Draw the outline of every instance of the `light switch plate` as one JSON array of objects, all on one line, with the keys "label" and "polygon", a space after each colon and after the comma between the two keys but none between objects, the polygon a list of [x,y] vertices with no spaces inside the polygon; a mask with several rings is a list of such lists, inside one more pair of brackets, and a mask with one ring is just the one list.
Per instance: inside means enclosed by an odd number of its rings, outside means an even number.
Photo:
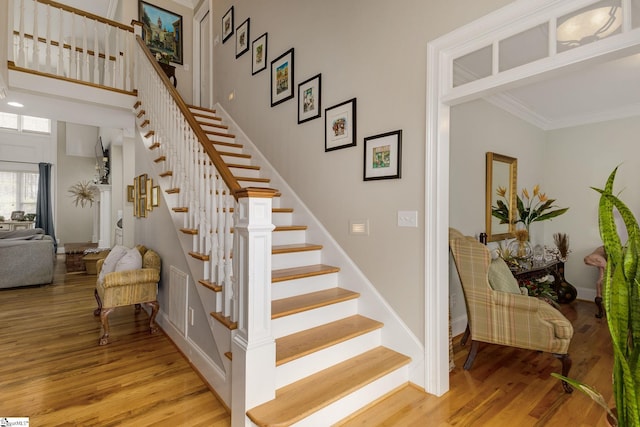
[{"label": "light switch plate", "polygon": [[399,227],[418,227],[418,211],[398,211],[398,216],[397,223]]}]

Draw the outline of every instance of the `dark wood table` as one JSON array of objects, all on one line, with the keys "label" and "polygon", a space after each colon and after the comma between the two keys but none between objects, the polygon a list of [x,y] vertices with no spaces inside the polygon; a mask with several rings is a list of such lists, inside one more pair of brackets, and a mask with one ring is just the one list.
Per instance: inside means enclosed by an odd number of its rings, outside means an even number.
[{"label": "dark wood table", "polygon": [[158,62],[160,66],[163,70],[171,82],[172,77],[173,78],[173,82],[174,87],[177,87],[177,79],[175,75],[175,66],[173,66],[169,64],[161,62]]},{"label": "dark wood table", "polygon": [[577,291],[575,287],[566,281],[564,274],[564,262],[556,259],[551,261],[543,261],[539,263],[532,262],[531,267],[525,268],[512,269],[512,273],[518,281],[525,280],[532,280],[550,274],[554,277],[554,289],[558,296],[558,302],[563,303],[569,303],[575,300],[577,296]]}]

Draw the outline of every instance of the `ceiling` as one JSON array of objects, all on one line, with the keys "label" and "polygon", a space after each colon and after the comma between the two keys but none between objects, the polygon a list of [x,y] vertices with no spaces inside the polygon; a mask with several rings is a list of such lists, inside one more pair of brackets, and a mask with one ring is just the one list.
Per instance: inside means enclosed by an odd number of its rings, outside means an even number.
[{"label": "ceiling", "polygon": [[524,86],[487,98],[488,101],[543,129],[548,130],[640,115],[640,53],[602,63],[584,66],[577,71],[573,70],[560,76]]}]

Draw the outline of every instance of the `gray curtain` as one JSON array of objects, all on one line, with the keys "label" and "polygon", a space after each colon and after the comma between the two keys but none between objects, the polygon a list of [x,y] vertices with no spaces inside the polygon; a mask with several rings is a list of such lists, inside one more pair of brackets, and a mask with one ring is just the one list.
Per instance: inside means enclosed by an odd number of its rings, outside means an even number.
[{"label": "gray curtain", "polygon": [[42,228],[46,234],[51,236],[54,242],[54,246],[57,252],[57,241],[55,235],[52,211],[51,182],[51,169],[52,165],[49,163],[39,163],[39,179],[36,212],[36,217],[35,228]]}]

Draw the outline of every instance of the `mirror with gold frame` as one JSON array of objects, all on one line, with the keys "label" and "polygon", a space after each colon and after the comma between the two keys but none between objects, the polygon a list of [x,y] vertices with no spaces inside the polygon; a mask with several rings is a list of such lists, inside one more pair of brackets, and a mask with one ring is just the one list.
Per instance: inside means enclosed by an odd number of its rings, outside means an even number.
[{"label": "mirror with gold frame", "polygon": [[515,222],[517,186],[517,159],[512,157],[490,152],[486,152],[486,227],[487,241],[496,241],[514,237],[515,226]]}]

